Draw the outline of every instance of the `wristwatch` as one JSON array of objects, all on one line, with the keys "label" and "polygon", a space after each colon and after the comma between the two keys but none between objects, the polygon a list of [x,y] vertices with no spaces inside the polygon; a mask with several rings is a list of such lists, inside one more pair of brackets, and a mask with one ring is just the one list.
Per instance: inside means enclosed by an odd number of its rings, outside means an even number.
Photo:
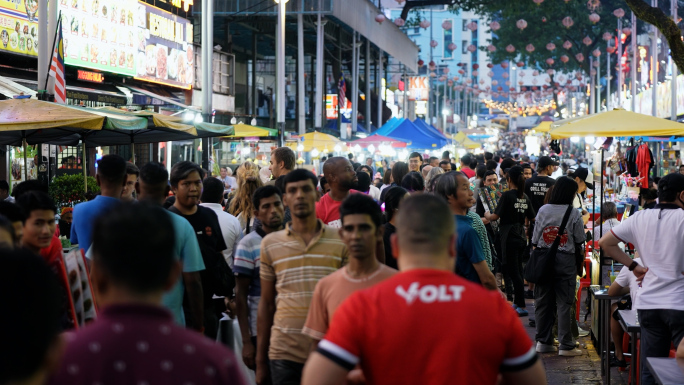
[{"label": "wristwatch", "polygon": [[632,271],[638,266],[640,265],[635,261],[633,261],[629,266],[629,268],[628,266],[629,271]]}]

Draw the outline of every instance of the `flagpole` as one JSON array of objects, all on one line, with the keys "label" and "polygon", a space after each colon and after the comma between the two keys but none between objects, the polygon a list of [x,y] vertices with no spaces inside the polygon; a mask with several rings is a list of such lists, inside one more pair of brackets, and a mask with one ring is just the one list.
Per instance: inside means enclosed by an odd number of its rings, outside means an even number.
[{"label": "flagpole", "polygon": [[48,63],[47,77],[46,77],[44,90],[45,89],[47,93],[47,89],[48,81],[50,77],[50,75],[49,74],[53,57],[54,57],[54,52],[58,35],[59,35],[59,29],[63,27],[62,26],[61,9],[60,12],[58,16],[57,27],[55,34],[51,51],[50,61]]}]

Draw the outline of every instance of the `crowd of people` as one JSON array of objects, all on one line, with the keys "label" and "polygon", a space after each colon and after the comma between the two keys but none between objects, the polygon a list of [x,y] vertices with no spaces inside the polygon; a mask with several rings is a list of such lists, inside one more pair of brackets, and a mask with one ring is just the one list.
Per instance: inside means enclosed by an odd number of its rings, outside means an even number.
[{"label": "crowd of people", "polygon": [[[592,173],[579,166],[564,176],[552,178],[561,163],[547,156],[531,160],[524,152],[460,156],[458,166],[446,151],[441,159],[414,152],[405,161],[355,163],[353,156],[322,159],[321,176],[295,166],[295,153],[286,146],[273,150],[267,174],[251,161],[241,164],[234,172],[226,167],[215,177],[193,162],[178,162],[169,173],[164,165],[152,161],[139,168],[116,155],[105,155],[98,162],[96,179],[102,193],[93,199],[62,211],[57,225],[55,204],[38,181],[22,182],[0,202],[0,290],[8,316],[0,321],[0,341],[7,347],[0,358],[0,384],[188,383],[257,384],[422,383],[515,384],[546,384],[546,377],[538,355],[553,352],[569,357],[582,355],[576,339],[584,333],[575,321],[576,281],[582,272],[588,215],[581,196],[592,186]],[[664,345],[679,344],[684,336],[684,270],[678,248],[666,248],[644,228],[660,229],[684,245],[683,234],[675,234],[684,222],[684,175],[675,174],[660,179],[658,205],[600,234],[604,252],[628,268],[615,291],[643,282],[637,306],[642,324],[642,357],[663,356]],[[83,328],[67,314],[68,286],[54,267],[64,256],[58,234],[67,235],[87,259],[88,277],[99,314]],[[523,280],[523,266],[534,248],[547,249],[560,236],[551,279],[534,285]],[[235,353],[218,343],[223,321],[236,320]],[[635,244],[642,258],[634,261],[617,246],[620,241]],[[527,335],[519,317],[526,317],[537,328],[534,342]],[[534,315],[527,312],[526,299],[535,299]],[[643,383],[648,384],[650,373],[642,368]],[[566,221],[565,231],[559,235],[560,222]],[[488,330],[484,335],[466,330]]]}]

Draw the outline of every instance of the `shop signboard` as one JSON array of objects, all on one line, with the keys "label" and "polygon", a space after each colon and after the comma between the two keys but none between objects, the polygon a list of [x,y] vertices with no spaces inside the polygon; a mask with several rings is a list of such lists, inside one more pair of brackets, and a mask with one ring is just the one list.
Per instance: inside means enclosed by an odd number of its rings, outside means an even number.
[{"label": "shop signboard", "polygon": [[38,22],[37,14],[38,8],[38,0],[0,0],[0,51],[2,51],[31,56],[37,56]]},{"label": "shop signboard", "polygon": [[65,63],[72,66],[94,69],[138,78],[144,80],[189,89],[194,78],[193,61],[194,55],[192,45],[188,44],[193,35],[192,24],[187,20],[147,4],[133,0],[60,0],[60,9],[62,16],[65,53]]},{"label": "shop signboard", "polygon": [[409,78],[409,101],[424,101],[428,100],[429,86],[428,76],[413,76]]},{"label": "shop signboard", "polygon": [[136,79],[173,86],[189,90],[194,80],[194,51],[192,43],[193,35],[193,26],[190,22],[171,13],[146,4],[141,3],[139,15],[145,14],[145,20],[139,20],[138,29],[136,72]]},{"label": "shop signboard", "polygon": [[127,98],[124,96],[120,96],[108,94],[106,94],[99,92],[77,91],[66,89],[66,95],[68,99],[73,99],[77,100],[90,101],[110,104],[125,105],[129,104]]}]

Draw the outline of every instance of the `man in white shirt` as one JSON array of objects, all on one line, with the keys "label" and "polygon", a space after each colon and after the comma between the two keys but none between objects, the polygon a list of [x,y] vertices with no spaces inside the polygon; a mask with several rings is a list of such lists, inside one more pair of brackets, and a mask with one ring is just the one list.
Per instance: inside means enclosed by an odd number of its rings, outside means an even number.
[{"label": "man in white shirt", "polygon": [[[599,245],[607,255],[628,267],[642,284],[635,306],[641,327],[641,385],[655,385],[654,376],[645,364],[645,357],[668,357],[671,343],[677,346],[684,337],[684,259],[681,254],[684,249],[684,186],[684,175],[675,173],[667,175],[661,179],[658,186],[660,203],[653,209],[638,211],[601,238]],[[618,247],[620,242],[633,244],[640,255],[643,266],[634,261]]]},{"label": "man in white shirt", "polygon": [[220,170],[220,179],[224,184],[225,191],[226,190],[231,191],[237,189],[237,183],[236,179],[232,175],[232,171],[233,170],[228,167],[221,167]]},{"label": "man in white shirt", "polygon": [[224,258],[232,270],[234,265],[234,254],[237,244],[242,237],[241,227],[238,219],[232,215],[224,211],[222,206],[224,187],[222,181],[216,178],[209,177],[204,179],[200,205],[208,208],[214,211],[217,215],[222,234],[227,248],[222,251]]},{"label": "man in white shirt", "polygon": [[[628,266],[624,266],[620,271],[614,282],[611,285],[608,291],[608,295],[616,297],[625,295],[629,293],[631,298],[631,304],[619,302],[615,303],[611,306],[611,312],[612,316],[610,323],[611,335],[615,344],[615,355],[611,360],[611,366],[618,366],[623,368],[627,366],[622,349],[622,341],[624,332],[619,322],[619,317],[616,310],[628,310],[634,308],[636,300],[637,293],[639,289],[639,283],[634,275],[629,270]],[[642,263],[638,257],[633,260],[638,263]],[[626,306],[631,305],[631,307]]]}]

